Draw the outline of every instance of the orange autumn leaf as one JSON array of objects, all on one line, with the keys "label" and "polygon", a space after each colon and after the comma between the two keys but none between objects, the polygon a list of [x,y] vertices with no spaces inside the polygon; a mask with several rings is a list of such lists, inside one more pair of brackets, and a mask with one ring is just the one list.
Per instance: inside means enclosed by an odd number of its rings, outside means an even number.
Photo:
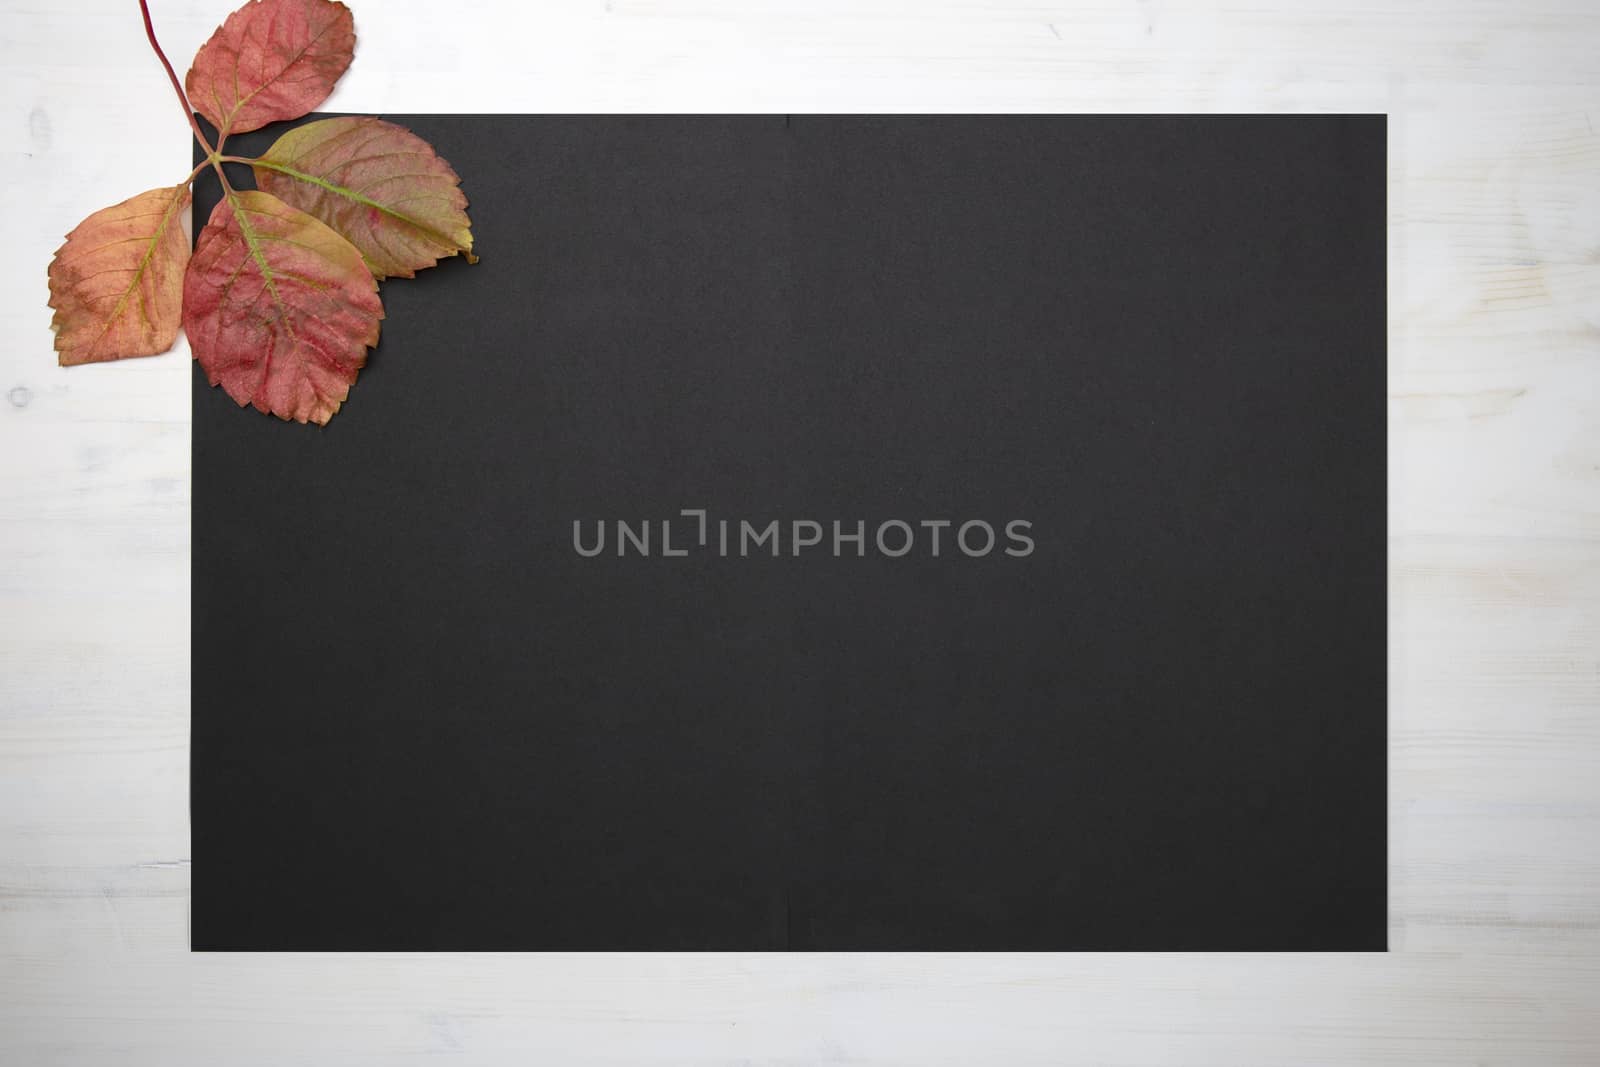
[{"label": "orange autumn leaf", "polygon": [[199,50],[184,83],[192,106],[219,130],[221,136],[257,129],[271,122],[299,118],[324,101],[352,61],[355,42],[353,18],[349,8],[333,0],[252,0],[234,12]]},{"label": "orange autumn leaf", "polygon": [[400,126],[371,117],[359,116],[320,120],[285,132],[253,165],[257,186],[320,219],[357,246],[376,278],[414,276],[414,271],[435,265],[438,259],[464,253],[473,261],[470,222],[458,176],[427,142]]},{"label": "orange autumn leaf", "polygon": [[183,273],[190,256],[189,238],[182,223],[191,200],[187,185],[148,191],[91,215],[70,232],[49,266],[48,277],[58,363],[67,366],[162,353],[172,346],[180,324]]},{"label": "orange autumn leaf", "polygon": [[263,192],[246,190],[221,201],[201,233],[184,282],[184,324],[194,354],[212,385],[220,385],[235,401],[286,420],[324,424],[339,410],[366,359],[367,349],[377,343],[383,312],[374,278],[355,248],[323,223]]}]

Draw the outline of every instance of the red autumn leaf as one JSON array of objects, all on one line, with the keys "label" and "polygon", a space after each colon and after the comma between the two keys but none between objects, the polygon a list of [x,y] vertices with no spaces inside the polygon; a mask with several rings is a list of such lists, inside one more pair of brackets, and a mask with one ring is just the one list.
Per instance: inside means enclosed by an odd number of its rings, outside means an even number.
[{"label": "red autumn leaf", "polygon": [[472,235],[458,176],[428,143],[401,126],[370,117],[343,117],[316,121],[287,132],[252,165],[258,187],[311,214],[354,243],[377,278],[410,276],[444,258],[464,252],[471,261]]},{"label": "red autumn leaf", "polygon": [[212,385],[221,385],[234,400],[287,420],[324,424],[338,411],[366,358],[367,348],[377,343],[383,312],[374,280],[355,248],[321,222],[262,191],[232,193],[220,202],[201,233],[184,282],[184,326],[196,357]]},{"label": "red autumn leaf", "polygon": [[182,223],[191,199],[187,184],[149,191],[92,214],[72,231],[49,265],[48,276],[59,365],[66,366],[162,353],[172,347],[180,322],[183,272],[190,255],[189,240]]},{"label": "red autumn leaf", "polygon": [[[170,82],[205,159],[179,186],[151,191],[92,215],[71,232],[48,269],[58,360],[64,366],[159,353],[170,348],[181,325],[207,378],[235,400],[284,419],[325,424],[339,410],[378,336],[383,314],[376,278],[413,273],[457,253],[475,262],[466,200],[454,171],[426,142],[403,128],[374,118],[332,119],[286,133],[259,161],[223,154],[222,138],[304,115],[326,99],[352,60],[355,40],[351,12],[336,0],[249,0],[225,20],[196,56],[183,84],[156,39],[147,1],[139,0],[146,35]],[[185,223],[192,182],[206,167],[214,171],[224,193],[191,253]],[[260,189],[239,193],[223,167],[231,162],[252,164]],[[195,117],[196,111],[212,122],[221,137],[214,146]]]},{"label": "red autumn leaf", "polygon": [[185,82],[189,102],[220,131],[221,136],[257,129],[271,122],[299,118],[324,101],[352,61],[355,39],[352,14],[344,4],[327,0],[252,0],[234,12],[199,50]]}]

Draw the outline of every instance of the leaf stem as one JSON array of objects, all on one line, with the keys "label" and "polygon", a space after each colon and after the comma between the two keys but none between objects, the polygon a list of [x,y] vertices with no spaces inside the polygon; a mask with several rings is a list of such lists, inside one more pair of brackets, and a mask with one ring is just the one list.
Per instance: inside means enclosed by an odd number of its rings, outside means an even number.
[{"label": "leaf stem", "polygon": [[[214,166],[225,187],[228,183],[217,160],[217,149],[212,147],[197,122],[193,109],[173,68],[156,37],[147,0],[139,0],[140,7],[147,39],[166,72],[195,137],[208,154],[207,162]],[[205,163],[189,176],[191,181]]]}]

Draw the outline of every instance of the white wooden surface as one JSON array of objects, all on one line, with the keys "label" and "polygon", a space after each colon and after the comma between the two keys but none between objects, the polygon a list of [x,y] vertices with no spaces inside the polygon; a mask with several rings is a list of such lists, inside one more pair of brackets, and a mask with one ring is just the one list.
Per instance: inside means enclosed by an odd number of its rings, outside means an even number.
[{"label": "white wooden surface", "polygon": [[[187,171],[187,129],[142,36],[135,0],[2,0],[0,145],[5,185],[0,347],[0,1063],[126,1065],[463,1063],[886,1064],[1600,1063],[1600,133],[1600,5],[1593,0],[1252,0],[1101,0],[1077,5],[1041,0],[580,0],[489,4],[354,0],[361,50],[331,108],[378,111],[1385,111],[1391,115],[1391,954],[1387,956],[190,956],[186,949],[190,370],[187,351],[115,366],[58,370],[52,357],[43,271],[62,234],[89,211]],[[179,70],[233,0],[154,0],[158,26]]]}]

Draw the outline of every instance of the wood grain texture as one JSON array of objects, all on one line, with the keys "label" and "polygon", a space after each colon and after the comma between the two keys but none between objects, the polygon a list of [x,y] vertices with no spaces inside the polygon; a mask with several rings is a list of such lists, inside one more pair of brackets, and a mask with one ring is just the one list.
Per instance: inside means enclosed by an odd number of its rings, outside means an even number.
[{"label": "wood grain texture", "polygon": [[[23,1064],[393,1064],[440,1056],[459,1063],[930,1064],[1589,1064],[1600,1062],[1600,173],[1600,9],[1589,0],[1435,0],[1358,6],[1332,0],[1023,2],[1019,0],[623,0],[487,5],[398,0],[356,6],[359,57],[328,108],[359,111],[1382,111],[1391,114],[1391,953],[1387,956],[191,956],[186,952],[189,470],[189,353],[69,371],[54,366],[43,270],[63,234],[92,210],[187,172],[188,137],[129,0],[52,5],[5,0],[0,48],[1,151],[10,193],[0,311],[0,787],[0,1062]],[[156,23],[180,67],[225,13],[229,1],[156,0]]]}]

